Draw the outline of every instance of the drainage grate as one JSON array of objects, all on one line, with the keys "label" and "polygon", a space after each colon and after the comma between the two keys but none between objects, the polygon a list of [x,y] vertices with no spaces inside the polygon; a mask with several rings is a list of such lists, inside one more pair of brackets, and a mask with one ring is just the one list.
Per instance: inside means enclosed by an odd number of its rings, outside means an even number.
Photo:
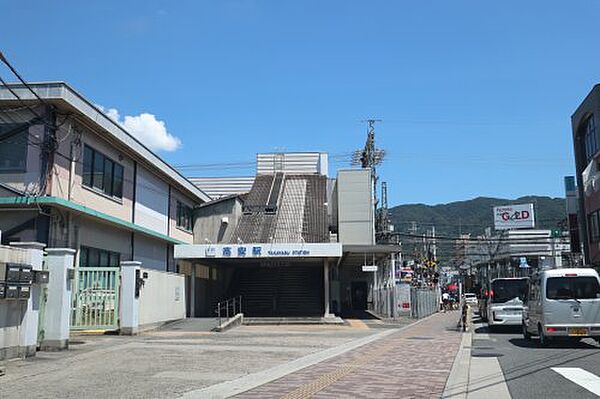
[{"label": "drainage grate", "polygon": [[432,340],[435,338],[429,337],[409,337],[405,339],[418,340]]}]

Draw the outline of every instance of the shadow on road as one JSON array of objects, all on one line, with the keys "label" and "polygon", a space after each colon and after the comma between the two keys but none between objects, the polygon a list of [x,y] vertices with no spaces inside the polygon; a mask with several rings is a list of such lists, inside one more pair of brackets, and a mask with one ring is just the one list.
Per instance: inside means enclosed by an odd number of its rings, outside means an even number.
[{"label": "shadow on road", "polygon": [[594,350],[598,350],[598,347],[594,345],[587,342],[574,340],[565,339],[559,340],[555,340],[551,341],[547,347],[543,347],[539,344],[539,340],[535,339],[527,340],[523,338],[512,338],[508,340],[508,342],[518,347],[523,348],[555,349],[579,349]]},{"label": "shadow on road", "polygon": [[492,333],[497,334],[495,333],[502,334],[517,334],[521,332],[521,327],[519,326],[496,326],[492,329],[490,329],[487,325],[483,325],[478,327],[474,330],[476,334],[477,333]]}]

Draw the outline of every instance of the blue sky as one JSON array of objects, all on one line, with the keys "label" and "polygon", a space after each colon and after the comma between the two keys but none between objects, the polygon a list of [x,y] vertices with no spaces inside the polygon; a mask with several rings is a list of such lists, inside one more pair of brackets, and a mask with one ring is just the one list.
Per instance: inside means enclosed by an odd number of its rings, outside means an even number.
[{"label": "blue sky", "polygon": [[[516,197],[531,194],[563,196],[563,176],[573,173],[570,115],[595,83],[600,81],[598,44],[599,1],[266,1],[55,1],[0,1],[3,17],[0,27],[0,48],[29,81],[65,80],[93,102],[118,111],[122,118],[147,113],[165,124],[166,132],[182,141],[178,149],[159,153],[174,165],[240,163],[245,169],[223,166],[186,171],[190,175],[250,175],[255,153],[276,150],[322,150],[335,156],[331,168],[348,166],[345,155],[365,144],[366,126],[360,121],[372,116],[384,120],[377,127],[377,143],[389,153],[380,174],[388,183],[390,204],[422,202],[432,204],[483,196]],[[9,78],[7,71],[0,68],[0,77]]]}]

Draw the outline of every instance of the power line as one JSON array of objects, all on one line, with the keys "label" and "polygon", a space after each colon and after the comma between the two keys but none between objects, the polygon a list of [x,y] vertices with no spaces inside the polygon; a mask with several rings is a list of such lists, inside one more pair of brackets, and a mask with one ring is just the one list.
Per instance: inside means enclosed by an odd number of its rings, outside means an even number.
[{"label": "power line", "polygon": [[[525,237],[513,238],[508,237],[504,238],[498,237],[481,238],[461,237],[439,236],[435,236],[436,239],[441,240],[458,242],[475,243],[487,244],[492,243],[496,243],[519,244],[519,243],[530,244],[536,243],[543,244],[548,244],[552,237],[533,237],[529,238]],[[396,235],[406,237],[423,239],[423,235],[413,234],[407,233],[393,232],[392,235]]]},{"label": "power line", "polygon": [[[54,108],[54,106],[48,103],[37,94],[28,84],[21,76],[12,65],[6,58],[0,50],[0,59],[11,71],[28,90],[42,103],[50,108]],[[13,92],[14,96],[18,98],[18,96]],[[5,82],[1,82],[7,87],[8,88]],[[10,88],[8,89],[12,92]]]}]

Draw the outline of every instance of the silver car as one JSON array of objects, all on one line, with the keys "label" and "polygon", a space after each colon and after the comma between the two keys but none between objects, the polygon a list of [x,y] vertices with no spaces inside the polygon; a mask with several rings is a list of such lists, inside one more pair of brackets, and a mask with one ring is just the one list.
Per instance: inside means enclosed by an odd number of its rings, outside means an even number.
[{"label": "silver car", "polygon": [[530,288],[526,307],[523,313],[522,327],[525,339],[530,339],[533,334],[539,336],[541,346],[547,346],[552,339],[561,338],[579,339],[589,337],[600,340],[600,282],[597,271],[590,268],[574,268],[572,269],[558,269],[543,271],[534,275],[531,280]]}]

